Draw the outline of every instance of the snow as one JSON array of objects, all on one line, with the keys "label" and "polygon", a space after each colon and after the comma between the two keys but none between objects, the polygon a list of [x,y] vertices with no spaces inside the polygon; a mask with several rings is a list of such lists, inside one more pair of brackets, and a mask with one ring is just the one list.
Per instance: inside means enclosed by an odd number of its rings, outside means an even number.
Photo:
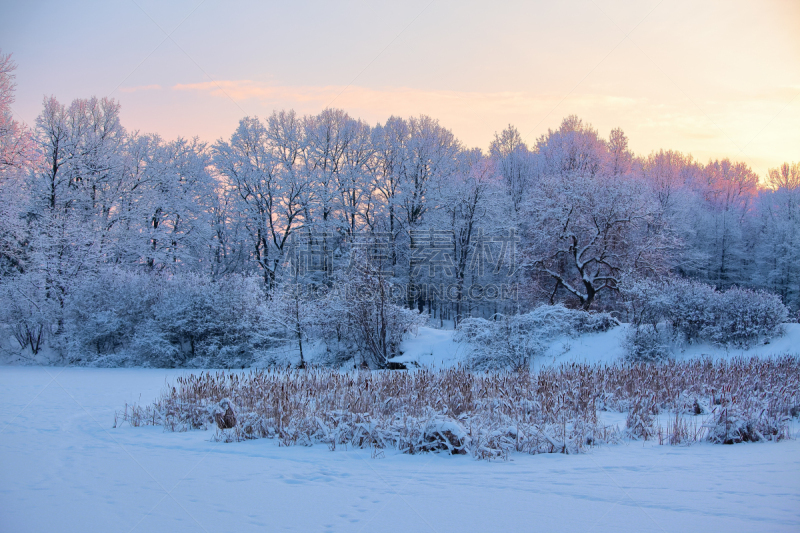
[{"label": "snow", "polygon": [[463,344],[453,341],[454,330],[438,329],[420,326],[417,334],[403,340],[400,346],[401,355],[392,358],[390,362],[405,363],[415,363],[420,366],[435,367],[444,367],[453,366],[464,359],[467,347]]},{"label": "snow", "polygon": [[[157,427],[114,427],[114,412],[129,402],[150,402],[168,382],[189,371],[146,369],[101,369],[4,366],[0,370],[0,531],[153,531],[439,531],[720,531],[727,530],[796,531],[800,528],[800,442],[673,447],[641,442],[596,448],[584,455],[514,455],[511,461],[478,461],[465,457],[440,454],[406,455],[388,451],[374,459],[369,450],[329,450],[323,446],[283,448],[269,438],[239,443],[210,442],[211,432],[169,433]],[[437,346],[448,346],[445,333]]]},{"label": "snow", "polygon": [[624,357],[625,353],[623,346],[627,325],[623,325],[604,332],[585,334],[575,337],[562,336],[555,339],[542,357],[534,361],[534,365],[556,364],[569,362],[584,363],[609,363]]},{"label": "snow", "polygon": [[[574,337],[560,336],[553,340],[544,355],[534,360],[534,368],[564,363],[611,363],[624,357],[625,351],[623,345],[628,326],[624,324],[604,332],[585,334]],[[453,341],[454,331],[436,329],[429,327],[420,327],[417,335],[404,340],[400,347],[401,355],[392,359],[393,362],[414,363],[420,366],[437,367],[453,366],[465,358],[468,348],[466,344]],[[769,344],[760,344],[749,349],[723,348],[707,344],[694,344],[675,351],[674,357],[680,360],[705,356],[716,358],[740,356],[753,356],[764,357],[789,354],[800,354],[800,324],[790,323],[784,325],[785,335],[771,340]]]}]

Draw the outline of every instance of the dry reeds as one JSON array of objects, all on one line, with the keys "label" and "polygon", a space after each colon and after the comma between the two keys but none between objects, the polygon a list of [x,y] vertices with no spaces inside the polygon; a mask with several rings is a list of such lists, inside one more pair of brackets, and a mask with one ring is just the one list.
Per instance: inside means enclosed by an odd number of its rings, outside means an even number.
[{"label": "dry reeds", "polygon": [[[218,426],[215,438],[226,441],[273,437],[282,445],[325,443],[328,447],[395,448],[406,453],[441,451],[483,458],[507,457],[509,453],[577,453],[592,445],[618,441],[622,438],[659,438],[660,443],[683,444],[705,439],[730,443],[745,440],[778,440],[788,437],[789,412],[800,403],[800,358],[786,357],[768,359],[698,360],[660,364],[566,365],[543,369],[537,373],[507,372],[477,374],[460,367],[443,370],[340,372],[324,368],[256,370],[244,373],[209,372],[181,377],[150,406],[128,406],[120,418],[134,425],[162,425],[173,432]],[[628,424],[625,430],[601,424],[598,411],[628,412]],[[673,415],[666,427],[654,425],[660,412]],[[218,424],[222,413],[235,423]]]}]

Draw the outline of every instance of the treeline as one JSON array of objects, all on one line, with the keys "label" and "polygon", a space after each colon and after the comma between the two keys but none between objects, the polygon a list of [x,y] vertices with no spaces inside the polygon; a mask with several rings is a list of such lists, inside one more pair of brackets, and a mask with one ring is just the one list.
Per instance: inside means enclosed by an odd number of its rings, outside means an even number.
[{"label": "treeline", "polygon": [[[440,322],[523,312],[545,301],[589,310],[624,311],[619,291],[629,280],[686,277],[724,288],[735,286],[775,292],[795,314],[800,306],[800,164],[783,164],[761,180],[746,164],[725,160],[702,163],[688,155],[664,150],[642,157],[630,152],[625,134],[617,128],[606,138],[574,115],[527,146],[513,125],[495,135],[487,153],[466,147],[432,117],[393,118],[373,126],[334,108],[309,117],[282,110],[264,119],[245,117],[230,137],[208,145],[196,139],[167,141],[157,135],[126,131],[119,120],[120,105],[111,99],[77,99],[68,105],[48,97],[33,127],[15,122],[9,108],[13,98],[13,63],[8,55],[0,57],[0,263],[3,324],[14,329],[19,344],[35,353],[46,339],[62,353],[82,335],[68,332],[68,324],[79,329],[106,313],[109,323],[124,323],[113,304],[100,297],[112,285],[130,282],[151,288],[168,283],[207,286],[234,276],[251,281],[228,283],[267,303],[274,321],[258,346],[294,339],[302,355],[302,341],[325,329],[324,337],[380,355],[364,360],[379,365],[396,350],[397,336],[387,316],[395,316],[401,331],[417,322],[403,309],[427,312]],[[194,334],[155,341],[182,353],[164,364],[179,364],[197,350]],[[83,342],[73,352],[115,353],[132,341],[115,340]],[[315,318],[323,308],[341,309],[340,323]],[[203,337],[217,352],[227,345],[221,333]],[[155,290],[150,301],[155,306],[164,293]],[[179,328],[161,325],[165,335]]]}]

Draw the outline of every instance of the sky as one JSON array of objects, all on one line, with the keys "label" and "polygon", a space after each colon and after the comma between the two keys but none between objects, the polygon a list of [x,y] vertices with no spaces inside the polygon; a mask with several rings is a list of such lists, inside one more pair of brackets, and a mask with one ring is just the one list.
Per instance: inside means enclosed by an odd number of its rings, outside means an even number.
[{"label": "sky", "polygon": [[12,107],[17,118],[32,125],[41,109],[43,96],[53,95],[66,104],[74,98],[109,96],[122,103],[122,123],[127,129],[159,134],[166,139],[197,136],[206,142],[229,137],[243,116],[267,117],[274,110],[294,108],[300,114],[316,114],[326,107],[337,107],[374,125],[392,116],[431,115],[467,145],[487,149],[495,134],[513,123],[529,144],[574,113],[607,136],[613,127],[623,128],[635,153],[643,155],[662,148],[690,153],[701,161],[726,157],[747,162],[760,175],[786,161],[800,162],[800,0],[718,1],[676,0],[583,0],[507,2],[424,0],[377,2],[198,0],[19,1],[0,0],[0,49],[18,63],[16,101]]}]

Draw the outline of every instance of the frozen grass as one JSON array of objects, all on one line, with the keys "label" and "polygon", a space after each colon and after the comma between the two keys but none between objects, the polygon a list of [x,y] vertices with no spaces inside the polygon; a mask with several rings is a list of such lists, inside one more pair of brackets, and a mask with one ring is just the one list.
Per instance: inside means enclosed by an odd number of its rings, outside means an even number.
[{"label": "frozen grass", "polygon": [[[173,432],[217,426],[215,438],[226,442],[270,437],[285,445],[324,443],[333,450],[339,447],[383,449],[394,448],[406,453],[441,451],[483,458],[507,457],[509,453],[577,453],[591,446],[625,439],[658,439],[659,443],[686,444],[703,440],[727,444],[744,441],[780,440],[789,437],[788,423],[800,404],[800,357],[789,356],[768,359],[694,360],[661,364],[563,365],[530,372],[476,374],[460,367],[441,370],[358,372],[343,373],[323,368],[252,371],[248,373],[206,373],[181,376],[153,404],[126,406],[119,418],[133,425],[162,425]],[[598,411],[628,412],[625,429],[602,424]]]}]

